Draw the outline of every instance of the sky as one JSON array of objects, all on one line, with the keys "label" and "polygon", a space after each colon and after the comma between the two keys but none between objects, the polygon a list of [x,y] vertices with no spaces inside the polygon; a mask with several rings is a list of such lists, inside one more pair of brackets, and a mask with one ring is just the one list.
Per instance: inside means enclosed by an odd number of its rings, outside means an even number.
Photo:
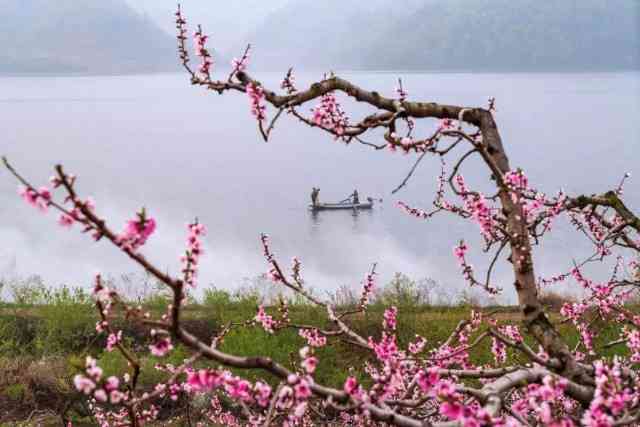
[{"label": "sky", "polygon": [[[291,0],[237,0],[222,2],[215,2],[211,0],[181,0],[181,4],[187,20],[193,25],[202,24],[210,34],[224,46],[234,45],[240,42],[247,33],[272,12],[285,5]],[[138,11],[154,20],[161,28],[170,34],[174,34],[174,13],[176,9],[176,0],[126,0],[130,5]]]}]

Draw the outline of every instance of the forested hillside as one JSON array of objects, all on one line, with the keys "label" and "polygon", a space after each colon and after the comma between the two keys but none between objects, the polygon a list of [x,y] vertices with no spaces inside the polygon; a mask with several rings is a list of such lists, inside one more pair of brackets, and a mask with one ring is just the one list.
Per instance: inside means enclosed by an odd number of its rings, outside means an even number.
[{"label": "forested hillside", "polygon": [[2,15],[0,22],[0,72],[11,73],[73,72],[112,73],[141,72],[177,69],[175,63],[174,42],[171,36],[161,30],[152,22],[132,10],[124,0],[0,0]]},{"label": "forested hillside", "polygon": [[295,1],[272,15],[250,36],[260,47],[259,54],[268,68],[280,63],[319,67],[336,66],[359,69],[470,70],[599,70],[640,68],[640,3],[636,0],[556,0],[552,1],[524,0],[434,0],[389,2],[385,1],[371,2],[364,10],[356,0],[315,2],[311,0]]}]

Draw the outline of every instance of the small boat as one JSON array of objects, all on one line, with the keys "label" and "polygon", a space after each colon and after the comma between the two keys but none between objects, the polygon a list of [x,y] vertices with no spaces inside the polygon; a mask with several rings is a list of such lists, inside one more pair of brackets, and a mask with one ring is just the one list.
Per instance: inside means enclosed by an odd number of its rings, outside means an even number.
[{"label": "small boat", "polygon": [[355,204],[350,202],[338,203],[319,203],[315,205],[311,204],[309,206],[310,209],[314,211],[327,210],[348,210],[346,209],[358,210],[360,209],[365,210],[372,209],[373,205],[373,200],[365,203],[357,203]]}]

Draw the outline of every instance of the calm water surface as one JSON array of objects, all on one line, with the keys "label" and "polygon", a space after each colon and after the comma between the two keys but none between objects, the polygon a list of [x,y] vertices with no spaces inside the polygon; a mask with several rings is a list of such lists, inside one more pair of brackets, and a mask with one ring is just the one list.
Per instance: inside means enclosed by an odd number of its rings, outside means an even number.
[{"label": "calm water surface", "polygon": [[[280,121],[269,143],[261,142],[245,96],[237,93],[221,97],[190,86],[184,75],[154,75],[150,76],[95,77],[0,78],[0,118],[3,129],[0,148],[23,173],[39,184],[45,184],[54,164],[59,162],[79,176],[79,191],[96,199],[98,208],[117,230],[143,204],[159,220],[159,233],[152,238],[144,253],[170,271],[177,271],[185,224],[196,216],[209,227],[201,282],[231,289],[265,270],[258,237],[262,231],[272,235],[273,249],[284,261],[295,255],[301,257],[307,281],[317,290],[331,290],[342,284],[355,286],[375,261],[384,280],[398,270],[416,278],[429,276],[443,283],[444,294],[454,294],[463,288],[450,248],[462,237],[479,250],[476,227],[444,216],[425,223],[408,217],[393,206],[398,199],[423,208],[430,206],[440,161],[426,160],[405,189],[393,197],[390,193],[410,168],[415,157],[375,151],[361,145],[348,147],[287,117]],[[411,99],[475,106],[485,104],[489,96],[497,97],[497,119],[513,167],[522,167],[537,187],[553,193],[561,187],[572,193],[605,191],[615,185],[626,170],[640,176],[640,75],[636,73],[612,74],[410,74],[401,76]],[[94,244],[85,236],[56,227],[54,215],[43,216],[23,204],[16,195],[16,182],[4,172],[0,176],[0,278],[40,274],[49,282],[89,285],[94,272],[117,274],[137,269],[105,242]],[[573,233],[560,233],[536,251],[539,274],[556,274],[588,253]],[[361,195],[384,199],[373,212],[323,212],[314,216],[306,209],[311,187],[321,187],[321,200],[341,200],[356,187]],[[363,86],[391,95],[397,74],[355,74],[346,76]],[[487,172],[471,161],[462,172],[474,187],[488,191]],[[637,178],[631,180],[625,191],[631,206],[640,211],[640,185]],[[508,289],[512,278],[506,265],[495,276]],[[471,258],[475,265],[486,265],[486,256],[476,249]],[[365,107],[355,105],[348,108],[354,118],[370,112]],[[279,81],[281,76],[266,74],[258,77],[272,85]],[[299,75],[298,82],[304,86],[317,76]],[[421,128],[427,132],[434,124],[428,123]]]}]

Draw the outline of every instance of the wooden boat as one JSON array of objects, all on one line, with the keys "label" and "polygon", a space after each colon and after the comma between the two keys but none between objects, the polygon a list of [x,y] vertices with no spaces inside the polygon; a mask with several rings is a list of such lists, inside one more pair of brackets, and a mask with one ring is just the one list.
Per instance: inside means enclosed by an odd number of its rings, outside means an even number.
[{"label": "wooden boat", "polygon": [[372,209],[373,205],[372,200],[371,202],[359,203],[356,204],[348,202],[340,203],[319,203],[315,205],[311,204],[309,206],[310,209],[314,211],[329,210],[346,210],[350,209],[355,210],[365,210]]}]

